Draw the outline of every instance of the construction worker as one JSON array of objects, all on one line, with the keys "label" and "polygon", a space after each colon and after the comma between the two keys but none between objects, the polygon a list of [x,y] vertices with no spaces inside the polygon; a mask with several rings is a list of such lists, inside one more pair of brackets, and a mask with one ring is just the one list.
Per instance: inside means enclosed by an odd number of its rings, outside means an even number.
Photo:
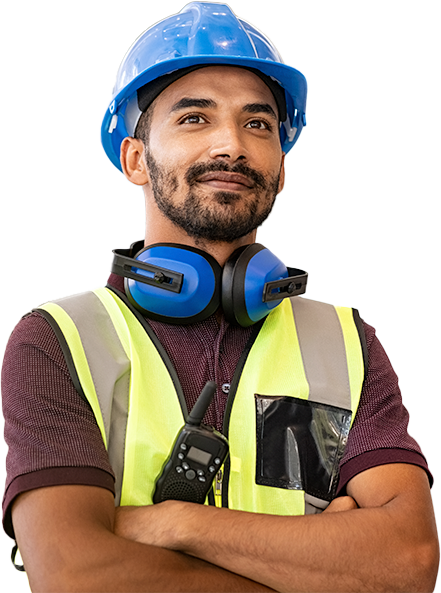
[{"label": "construction worker", "polygon": [[[304,299],[307,273],[286,266],[256,239],[256,230],[270,213],[285,178],[285,157],[299,137],[306,122],[306,83],[302,74],[283,63],[272,43],[225,5],[196,2],[147,30],[132,46],[119,68],[114,93],[102,123],[102,142],[109,159],[131,182],[143,188],[147,210],[145,239],[128,249],[117,249],[107,287],[40,306],[20,322],[10,340],[3,369],[5,423],[10,453],[4,517],[5,530],[16,539],[34,590],[144,591],[323,590],[429,590],[434,588],[438,561],[438,545],[430,495],[430,473],[420,449],[407,433],[407,414],[402,405],[395,375],[374,332],[354,310]],[[229,455],[219,468],[214,456],[202,471],[205,450],[181,450],[182,459],[172,469],[174,496],[153,505],[157,485],[178,433],[208,380],[218,387],[203,421],[228,437]],[[193,500],[198,486],[210,483],[205,505]]]}]

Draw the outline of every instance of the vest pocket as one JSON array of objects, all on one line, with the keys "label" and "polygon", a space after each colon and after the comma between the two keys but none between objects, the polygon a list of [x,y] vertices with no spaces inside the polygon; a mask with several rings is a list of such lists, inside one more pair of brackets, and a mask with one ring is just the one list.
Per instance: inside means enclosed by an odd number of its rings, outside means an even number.
[{"label": "vest pocket", "polygon": [[310,495],[330,502],[334,496],[338,483],[339,467],[347,442],[351,421],[352,411],[308,400],[285,396],[264,396],[256,394],[256,484],[292,490],[301,490]]}]

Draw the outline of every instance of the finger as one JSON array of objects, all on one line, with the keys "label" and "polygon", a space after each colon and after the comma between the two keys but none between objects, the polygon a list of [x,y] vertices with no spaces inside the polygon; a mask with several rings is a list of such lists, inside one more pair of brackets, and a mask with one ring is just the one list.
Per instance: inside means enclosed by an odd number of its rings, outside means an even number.
[{"label": "finger", "polygon": [[358,505],[352,497],[348,496],[344,496],[336,498],[330,504],[325,510],[324,512],[339,512],[357,509]]}]

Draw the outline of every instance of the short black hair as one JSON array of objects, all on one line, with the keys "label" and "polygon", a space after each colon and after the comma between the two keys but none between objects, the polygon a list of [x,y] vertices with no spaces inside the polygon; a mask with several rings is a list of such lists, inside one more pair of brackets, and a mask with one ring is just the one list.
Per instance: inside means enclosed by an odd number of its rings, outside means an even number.
[{"label": "short black hair", "polygon": [[141,115],[136,126],[134,133],[134,138],[142,141],[146,145],[147,145],[150,132],[154,106],[151,104]]}]

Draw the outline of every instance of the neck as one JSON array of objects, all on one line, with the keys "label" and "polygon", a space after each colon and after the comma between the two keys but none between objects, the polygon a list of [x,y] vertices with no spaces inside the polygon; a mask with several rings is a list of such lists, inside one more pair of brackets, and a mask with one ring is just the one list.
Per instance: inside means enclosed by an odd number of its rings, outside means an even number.
[{"label": "neck", "polygon": [[231,243],[223,242],[214,242],[204,239],[200,239],[189,236],[184,230],[174,224],[167,218],[156,208],[150,208],[147,204],[146,222],[145,245],[146,246],[156,243],[174,243],[198,248],[208,253],[217,260],[219,264],[223,267],[228,259],[235,250],[241,246],[250,244],[255,242],[256,238],[256,231],[253,232]]},{"label": "neck", "polygon": [[240,247],[246,245],[248,245],[255,242],[256,234],[255,232],[232,243],[218,242],[215,243],[200,241],[195,241],[192,245],[208,253],[217,260],[218,263],[223,267],[234,251]]}]

